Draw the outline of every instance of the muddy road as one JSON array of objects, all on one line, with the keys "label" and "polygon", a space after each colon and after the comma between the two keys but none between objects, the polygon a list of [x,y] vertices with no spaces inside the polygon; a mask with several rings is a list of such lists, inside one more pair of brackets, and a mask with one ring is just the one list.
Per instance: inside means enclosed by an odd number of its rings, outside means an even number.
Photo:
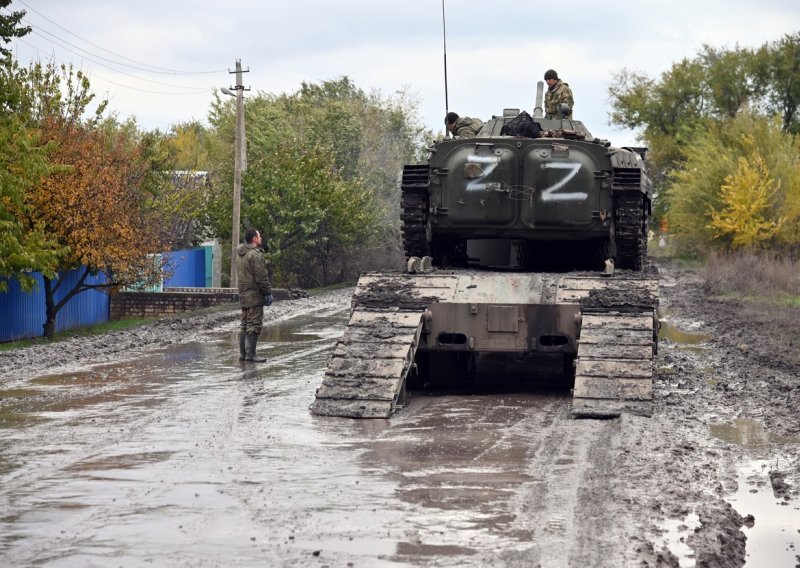
[{"label": "muddy road", "polygon": [[267,364],[244,366],[238,362],[235,312],[217,312],[164,321],[132,330],[0,353],[0,566],[445,566],[606,567],[675,566],[800,566],[800,341],[795,327],[780,328],[779,319],[734,302],[705,298],[700,276],[664,263],[660,268],[663,321],[652,418],[626,416],[611,420],[574,420],[569,417],[570,393],[415,393],[401,413],[388,421],[312,417],[308,410],[336,339],[344,329],[349,303],[349,291],[273,304],[259,349]]}]

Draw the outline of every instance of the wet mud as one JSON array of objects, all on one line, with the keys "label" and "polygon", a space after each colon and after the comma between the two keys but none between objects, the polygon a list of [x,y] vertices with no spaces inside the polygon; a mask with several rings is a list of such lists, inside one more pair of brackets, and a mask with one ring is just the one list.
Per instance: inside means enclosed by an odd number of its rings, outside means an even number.
[{"label": "wet mud", "polygon": [[[390,279],[384,276],[387,272],[375,273],[374,278],[370,280],[358,296],[358,305],[370,308],[386,308],[399,307],[406,310],[424,310],[426,306],[439,301],[439,297],[427,296],[423,295],[415,284],[415,279],[423,277],[396,272]],[[447,273],[445,271],[435,271],[435,274]]]},{"label": "wet mud", "polygon": [[645,288],[637,286],[637,282],[647,278],[658,278],[658,269],[654,264],[647,262],[641,272],[636,272],[628,270],[619,270],[609,277],[609,281],[615,281],[617,285],[590,291],[588,295],[581,300],[581,308],[605,308],[614,307],[633,308],[656,309],[659,304],[658,299]]},{"label": "wet mud", "polygon": [[592,567],[692,566],[800,566],[800,450],[800,355],[775,348],[776,320],[704,295],[700,276],[665,263],[660,268],[660,306],[665,318],[656,366],[654,412],[651,418],[625,415],[613,420],[571,420],[569,392],[537,391],[413,391],[405,407],[390,420],[357,420],[312,416],[308,410],[350,309],[350,291],[272,304],[258,351],[269,360],[260,366],[239,364],[236,342],[237,312],[229,311],[176,318],[134,330],[11,351],[0,355],[0,565],[105,566],[488,566]]}]

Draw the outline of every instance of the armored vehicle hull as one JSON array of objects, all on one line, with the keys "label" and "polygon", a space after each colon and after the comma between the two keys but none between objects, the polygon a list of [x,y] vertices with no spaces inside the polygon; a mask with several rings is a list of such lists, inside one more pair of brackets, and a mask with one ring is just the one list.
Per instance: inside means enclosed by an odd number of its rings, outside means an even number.
[{"label": "armored vehicle hull", "polygon": [[[618,268],[641,270],[647,251],[647,220],[651,207],[651,185],[640,153],[632,149],[610,148],[605,141],[594,139],[579,121],[539,119],[544,129],[540,138],[532,138],[498,135],[510,117],[496,117],[484,126],[477,138],[465,140],[445,140],[433,147],[428,165],[405,166],[401,180],[403,237],[407,256],[432,256],[436,266],[468,266],[472,263],[482,264],[480,254],[469,250],[469,241],[502,241],[505,245],[506,264],[526,269],[601,269],[606,259],[613,259]],[[502,251],[502,243],[496,242],[493,250]],[[570,256],[571,265],[564,265],[564,256]]]},{"label": "armored vehicle hull", "polygon": [[430,381],[435,384],[464,380],[481,357],[491,355],[512,359],[527,358],[532,366],[544,358],[560,360],[563,369],[554,372],[555,380],[574,380],[573,414],[577,416],[618,416],[622,411],[649,416],[652,397],[652,377],[657,331],[657,275],[653,272],[621,272],[607,277],[590,272],[554,273],[504,273],[469,270],[437,270],[419,275],[390,272],[364,274],[357,284],[349,323],[334,352],[312,407],[313,414],[370,418],[388,418],[403,404],[408,386]]},{"label": "armored vehicle hull", "polygon": [[651,413],[653,358],[657,348],[657,275],[645,262],[651,191],[640,150],[611,147],[606,141],[594,139],[579,121],[538,117],[535,123],[527,113],[512,111],[486,122],[476,138],[442,141],[432,146],[428,164],[405,166],[400,183],[402,232],[408,271],[366,274],[357,283],[350,321],[332,357],[311,409],[315,415],[389,418],[403,403],[407,388],[424,384],[462,383],[490,359],[496,361],[494,378],[510,373],[512,367],[533,371],[545,361],[557,363],[548,380],[568,382],[573,388],[573,416],[616,416],[623,412],[647,415]]}]

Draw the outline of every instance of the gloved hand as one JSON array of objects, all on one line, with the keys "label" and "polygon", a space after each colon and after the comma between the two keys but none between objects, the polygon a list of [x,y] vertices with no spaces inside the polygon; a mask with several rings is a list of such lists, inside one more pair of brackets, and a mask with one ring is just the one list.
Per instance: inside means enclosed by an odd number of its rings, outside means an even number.
[{"label": "gloved hand", "polygon": [[264,296],[265,300],[266,306],[270,306],[273,302],[273,298],[272,294],[268,294]]}]

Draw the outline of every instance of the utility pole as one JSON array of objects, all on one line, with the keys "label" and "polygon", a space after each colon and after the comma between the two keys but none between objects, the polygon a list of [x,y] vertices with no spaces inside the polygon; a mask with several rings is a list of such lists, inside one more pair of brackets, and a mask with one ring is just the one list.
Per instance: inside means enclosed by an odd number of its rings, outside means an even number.
[{"label": "utility pole", "polygon": [[236,59],[235,71],[228,71],[236,74],[236,85],[228,89],[222,88],[223,93],[236,97],[235,163],[234,170],[234,181],[232,227],[231,248],[230,288],[238,288],[238,277],[236,257],[236,252],[239,242],[240,214],[241,200],[241,179],[242,173],[246,168],[244,117],[244,107],[243,96],[245,89],[242,79],[243,72],[249,72],[249,68],[243,71],[240,59]]}]

